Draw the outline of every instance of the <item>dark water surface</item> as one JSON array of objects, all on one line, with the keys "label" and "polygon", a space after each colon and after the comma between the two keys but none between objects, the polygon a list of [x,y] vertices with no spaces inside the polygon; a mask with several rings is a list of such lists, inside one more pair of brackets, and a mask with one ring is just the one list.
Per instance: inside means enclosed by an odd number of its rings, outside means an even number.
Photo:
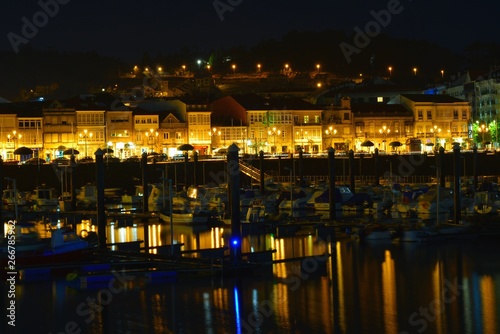
[{"label": "dark water surface", "polygon": [[[310,256],[306,260],[277,263],[252,275],[246,274],[236,277],[179,278],[175,283],[146,283],[140,278],[117,273],[116,278],[125,282],[125,288],[105,284],[93,289],[77,288],[67,281],[22,283],[16,286],[16,326],[14,332],[3,318],[3,333],[264,333],[500,333],[500,243],[496,240],[450,241],[438,243],[403,243],[384,241],[365,243],[347,240],[330,243],[317,239],[315,235],[307,233],[293,237],[279,238],[272,235],[245,237],[242,251],[276,249],[275,260],[305,255]],[[224,231],[217,229],[198,231],[176,228],[175,240],[182,241],[192,248],[220,247],[224,242]],[[149,237],[165,236],[165,230],[153,227]],[[2,296],[5,311],[7,291],[5,287]],[[117,237],[134,231],[117,232]]]}]

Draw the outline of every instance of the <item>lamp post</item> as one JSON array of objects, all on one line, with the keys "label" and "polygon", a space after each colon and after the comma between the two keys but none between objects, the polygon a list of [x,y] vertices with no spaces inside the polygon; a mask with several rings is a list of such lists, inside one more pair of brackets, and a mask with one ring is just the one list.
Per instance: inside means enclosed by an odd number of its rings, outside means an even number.
[{"label": "lamp post", "polygon": [[234,63],[232,66],[233,72],[233,76],[235,76],[236,65]]},{"label": "lamp post", "polygon": [[83,133],[81,133],[80,132],[79,137],[84,140],[84,148],[86,158],[88,156],[87,151],[87,142],[88,138],[92,138],[93,134],[86,129],[84,129]]},{"label": "lamp post", "polygon": [[415,67],[414,66],[413,70],[415,77],[417,74],[417,68]]},{"label": "lamp post", "polygon": [[152,129],[150,129],[148,133],[147,131],[145,134],[148,139],[148,143],[151,142],[151,152],[154,152],[155,141],[159,134]]},{"label": "lamp post", "polygon": [[390,66],[388,67],[389,75],[389,80],[392,76],[392,67]]},{"label": "lamp post", "polygon": [[261,72],[261,65],[259,62],[257,65],[257,72]]},{"label": "lamp post", "polygon": [[318,64],[316,65],[317,73],[320,73],[320,66],[321,68],[320,64]]},{"label": "lamp post", "polygon": [[384,149],[386,152],[387,138],[387,134],[391,133],[390,132],[390,129],[386,128],[388,127],[384,125],[380,130],[379,128],[379,133],[382,135],[384,135],[384,141],[383,139],[384,145]]},{"label": "lamp post", "polygon": [[214,147],[216,143],[215,140],[215,136],[217,136],[218,134],[219,138],[221,134],[221,130],[217,131],[217,128],[214,127],[208,134],[213,139],[211,140],[212,146],[211,150],[213,150],[213,145]]},{"label": "lamp post", "polygon": [[333,143],[333,136],[336,135],[337,131],[338,130],[334,129],[331,125],[326,131],[325,129],[325,134],[330,137],[330,146],[328,147],[332,147]]},{"label": "lamp post", "polygon": [[433,133],[434,139],[434,148],[437,152],[438,147],[437,149],[436,134],[436,133],[440,133],[442,131],[441,128],[440,128],[436,125],[434,125],[432,129],[431,127],[431,132]]},{"label": "lamp post", "polygon": [[484,136],[485,132],[488,132],[488,128],[485,124],[481,124],[478,128],[478,133],[479,131],[482,135],[482,143],[484,146]]},{"label": "lamp post", "polygon": [[16,132],[18,131],[15,130],[11,133],[13,134],[8,134],[7,137],[9,142],[12,141],[14,145],[14,151],[16,148],[16,141],[17,141],[22,138],[22,135]]},{"label": "lamp post", "polygon": [[276,127],[273,127],[271,131],[270,129],[268,132],[268,135],[273,136],[273,144],[272,151],[275,151],[271,153],[276,153],[277,149],[276,148],[276,135],[280,135],[281,133],[281,131],[276,129]]}]

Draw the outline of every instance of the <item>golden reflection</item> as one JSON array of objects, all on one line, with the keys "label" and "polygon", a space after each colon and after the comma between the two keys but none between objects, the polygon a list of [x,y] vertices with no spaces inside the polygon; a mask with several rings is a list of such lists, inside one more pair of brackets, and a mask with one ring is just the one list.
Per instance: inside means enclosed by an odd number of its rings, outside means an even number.
[{"label": "golden reflection", "polygon": [[384,317],[385,333],[397,333],[398,324],[397,317],[397,308],[396,289],[395,266],[394,261],[391,257],[391,254],[389,250],[385,250],[385,259],[382,265],[382,278],[383,302],[384,306],[383,309]]},{"label": "golden reflection", "polygon": [[274,260],[281,260],[285,258],[285,250],[284,239],[275,239],[275,247],[276,251],[274,255]]},{"label": "golden reflection", "polygon": [[441,293],[444,286],[442,262],[438,260],[432,274],[433,280],[433,288],[434,298],[432,302],[432,310],[429,311],[435,316],[436,322],[436,329],[438,333],[443,333],[443,321],[444,307],[443,302],[441,298]]},{"label": "golden reflection", "polygon": [[[333,305],[333,299],[332,301],[331,296],[328,291],[331,291],[331,286],[329,281],[325,279],[321,281],[320,290],[319,296],[325,296],[325,298],[322,298],[321,309],[321,321],[323,325],[323,328],[330,328],[332,324],[332,320],[333,318],[330,314],[330,310],[332,309],[331,305]],[[328,296],[330,296],[331,297],[329,299]]]},{"label": "golden reflection", "polygon": [[279,283],[275,285],[275,292],[273,295],[274,297],[272,303],[276,313],[276,317],[280,319],[284,323],[289,323],[293,320],[290,319],[290,312],[288,308],[289,302],[289,294],[288,296],[289,289],[288,284]]},{"label": "golden reflection", "polygon": [[127,228],[122,227],[120,228],[118,228],[118,236],[119,242],[125,242],[127,240],[126,229]]},{"label": "golden reflection", "polygon": [[164,315],[163,312],[166,303],[166,299],[164,295],[156,294],[152,296],[151,310],[152,312],[152,319],[154,331],[158,333],[164,333],[168,331],[168,324]]},{"label": "golden reflection", "polygon": [[497,322],[498,320],[496,316],[497,313],[495,295],[495,285],[492,277],[488,275],[489,276],[483,276],[480,280],[481,302],[482,310],[483,332],[486,334],[491,333],[498,333]]},{"label": "golden reflection", "polygon": [[[109,231],[110,243],[114,244],[115,242],[116,244],[115,229],[115,222],[110,222]],[[116,246],[111,246],[111,248],[112,250],[116,250]]]},{"label": "golden reflection", "polygon": [[334,296],[334,298],[338,298],[339,304],[339,310],[333,310],[334,312],[338,312],[340,321],[340,328],[342,329],[342,333],[346,331],[346,318],[345,309],[344,288],[343,271],[341,251],[341,243],[337,241],[335,245],[336,249],[337,275],[338,287],[338,296]]},{"label": "golden reflection", "polygon": [[210,243],[210,248],[220,248],[224,246],[223,234],[224,230],[223,228],[216,227],[211,229],[210,237],[211,245]]},{"label": "golden reflection", "polygon": [[313,245],[314,247],[314,242],[312,236],[313,235],[309,235],[304,241],[306,245],[305,249],[307,250],[305,255],[308,256],[310,256],[315,255]]}]

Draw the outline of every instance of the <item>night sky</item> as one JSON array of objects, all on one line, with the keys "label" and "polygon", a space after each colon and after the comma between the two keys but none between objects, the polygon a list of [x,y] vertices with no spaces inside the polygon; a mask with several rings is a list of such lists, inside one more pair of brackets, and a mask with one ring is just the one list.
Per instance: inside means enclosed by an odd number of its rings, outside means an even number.
[{"label": "night sky", "polygon": [[[184,46],[206,50],[236,46],[252,46],[264,39],[271,38],[278,39],[291,30],[305,31],[340,30],[351,32],[356,25],[361,28],[374,19],[369,12],[385,9],[392,0],[361,1],[357,0],[312,0],[306,1],[286,0],[179,0],[175,1],[143,0],[139,1],[93,0],[60,0],[58,12],[47,20],[33,37],[27,38],[29,45],[38,49],[50,49],[62,51],[94,51],[128,60],[138,59],[145,51],[155,54],[159,52],[168,53],[178,51]],[[392,15],[390,23],[381,31],[395,37],[424,39],[458,51],[474,41],[500,42],[498,15],[500,8],[500,2],[485,0],[473,1],[453,0],[403,0],[399,3],[402,9],[399,14]],[[4,3],[0,15],[0,50],[13,50],[7,34],[12,33],[22,36],[23,16],[33,23],[33,15],[40,14],[41,7],[38,0],[17,0]],[[231,9],[218,14],[213,4],[217,2]],[[41,0],[40,2],[52,3],[58,0]]]}]

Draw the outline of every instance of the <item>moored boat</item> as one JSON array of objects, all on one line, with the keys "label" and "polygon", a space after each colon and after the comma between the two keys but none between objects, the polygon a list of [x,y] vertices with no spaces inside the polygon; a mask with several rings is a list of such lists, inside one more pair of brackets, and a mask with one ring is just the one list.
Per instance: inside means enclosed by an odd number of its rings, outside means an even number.
[{"label": "moored boat", "polygon": [[[40,233],[34,223],[24,222],[19,222],[13,225],[7,225],[11,228],[7,230],[4,238],[1,242],[0,251],[0,257],[3,268],[8,264],[18,268],[18,266],[52,264],[77,260],[82,258],[94,248],[94,244],[78,236],[74,230],[65,228],[60,228],[51,230],[51,238],[41,238]],[[15,250],[15,257],[13,261],[9,256],[13,246]]]}]

